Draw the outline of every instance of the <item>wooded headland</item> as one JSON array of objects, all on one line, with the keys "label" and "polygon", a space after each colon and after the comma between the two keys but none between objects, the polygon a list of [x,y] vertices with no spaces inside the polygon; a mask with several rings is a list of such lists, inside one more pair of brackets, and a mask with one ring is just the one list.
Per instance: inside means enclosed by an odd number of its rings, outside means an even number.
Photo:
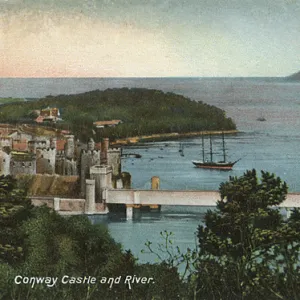
[{"label": "wooded headland", "polygon": [[[174,133],[185,134],[193,132],[208,131],[217,131],[236,130],[236,126],[232,119],[227,117],[225,111],[214,106],[201,102],[194,101],[181,95],[170,93],[166,93],[158,90],[137,88],[123,88],[119,89],[108,89],[104,91],[97,90],[80,94],[70,95],[48,96],[42,99],[35,101],[22,102],[2,105],[0,113],[0,123],[34,123],[36,118],[36,111],[44,109],[47,107],[55,107],[59,109],[62,120],[54,124],[46,123],[58,129],[67,129],[74,133],[80,140],[85,140],[89,137],[93,136],[96,141],[104,137],[108,137],[112,140],[138,136],[145,136],[159,134],[170,134]],[[102,121],[108,121],[110,120],[121,120],[120,124],[113,127],[105,126],[102,128],[96,128],[93,122]]]}]

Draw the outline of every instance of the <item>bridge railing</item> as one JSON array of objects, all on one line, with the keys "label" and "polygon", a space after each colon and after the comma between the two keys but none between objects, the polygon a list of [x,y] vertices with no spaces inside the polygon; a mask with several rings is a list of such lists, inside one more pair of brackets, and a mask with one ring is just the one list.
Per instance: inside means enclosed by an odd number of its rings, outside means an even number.
[{"label": "bridge railing", "polygon": [[[205,191],[183,190],[148,190],[126,189],[122,189],[118,190],[114,189],[106,190],[106,203],[125,204],[136,205],[134,204],[153,205],[164,205],[187,206],[216,206],[216,202],[220,199],[220,195],[218,191]],[[300,193],[289,193],[285,201],[278,206],[281,207],[290,208],[295,207],[300,207]]]}]

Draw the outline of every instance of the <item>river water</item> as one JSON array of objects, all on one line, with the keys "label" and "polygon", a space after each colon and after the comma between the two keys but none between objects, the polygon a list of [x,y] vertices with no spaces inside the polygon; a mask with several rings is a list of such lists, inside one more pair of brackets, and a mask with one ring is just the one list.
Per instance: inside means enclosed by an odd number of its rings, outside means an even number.
[{"label": "river water", "polygon": [[[160,176],[160,189],[179,189],[183,190],[198,189],[214,190],[218,189],[220,183],[226,181],[229,176],[242,175],[245,170],[250,169],[265,170],[276,174],[288,183],[290,192],[300,192],[300,182],[299,178],[300,170],[300,82],[291,82],[278,78],[157,78],[107,79],[95,78],[87,79],[83,78],[49,79],[10,79],[0,78],[0,97],[37,97],[67,93],[77,93],[95,89],[103,89],[117,87],[138,87],[159,89],[168,92],[178,93],[197,101],[202,101],[209,104],[215,105],[225,110],[226,114],[234,119],[240,132],[238,134],[225,136],[226,146],[229,161],[241,158],[232,171],[204,170],[195,168],[190,161],[201,159],[202,153],[200,137],[171,141],[152,143],[138,147],[124,148],[124,153],[134,152],[142,155],[140,159],[128,158],[122,160],[122,169],[131,173],[132,177],[132,184],[134,188],[150,188],[151,176]],[[184,251],[187,247],[194,248],[196,244],[195,233],[199,224],[203,222],[206,208],[180,207],[162,207],[161,213],[136,213],[133,220],[126,220],[124,214],[112,214],[108,216],[99,216],[91,218],[94,223],[105,223],[116,241],[122,243],[124,249],[131,249],[141,262],[155,261],[155,256],[141,253],[147,240],[152,241],[154,246],[161,241],[160,232],[165,230],[174,232],[173,243]],[[216,136],[212,139],[216,160],[221,153],[221,138]],[[181,143],[184,148],[184,156],[180,156],[179,149]],[[210,143],[205,139],[206,152]],[[258,118],[265,118],[265,121],[259,121]]]},{"label": "river water", "polygon": [[[200,137],[172,141],[149,143],[144,146],[124,149],[124,153],[134,152],[143,155],[140,159],[127,158],[122,161],[123,170],[131,173],[133,188],[150,188],[151,176],[160,176],[160,189],[176,189],[185,190],[194,189],[217,190],[220,183],[226,181],[229,176],[239,176],[248,169],[264,170],[274,173],[287,182],[291,192],[300,192],[300,182],[299,178],[300,170],[300,83],[290,83],[277,79],[184,79],[178,81],[174,87],[173,91],[197,100],[218,106],[226,111],[227,115],[234,119],[240,132],[235,135],[228,135],[225,139],[228,158],[232,161],[242,158],[234,167],[233,171],[204,170],[193,167],[191,161],[202,157],[202,142]],[[166,230],[174,233],[174,242],[183,250],[188,247],[195,248],[195,235],[198,225],[202,223],[206,209],[196,209],[192,207],[163,207],[160,214],[146,213],[138,214],[134,220],[126,221],[123,216],[114,216],[105,220],[113,236],[127,248],[132,249],[137,256],[144,262],[148,260],[153,261],[156,257],[139,253],[147,238],[155,244],[163,241],[159,236],[160,231]],[[221,157],[221,137],[215,136],[213,140],[213,150],[217,159]],[[209,141],[206,137],[205,144],[206,153],[209,151]],[[184,156],[179,155],[180,144],[182,143]],[[266,121],[257,121],[262,117]]]}]

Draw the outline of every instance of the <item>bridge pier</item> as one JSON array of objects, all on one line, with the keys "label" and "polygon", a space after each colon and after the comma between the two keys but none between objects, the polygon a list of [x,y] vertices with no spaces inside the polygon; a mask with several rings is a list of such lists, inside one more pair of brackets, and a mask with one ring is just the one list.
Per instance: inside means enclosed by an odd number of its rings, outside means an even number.
[{"label": "bridge pier", "polygon": [[86,179],[86,190],[85,209],[85,214],[94,214],[95,212],[95,180],[93,179]]},{"label": "bridge pier", "polygon": [[133,218],[133,206],[129,205],[126,205],[126,219],[128,220],[132,220]]},{"label": "bridge pier", "polygon": [[151,189],[154,190],[159,190],[160,186],[160,178],[157,176],[153,176],[151,179]]},{"label": "bridge pier", "polygon": [[287,207],[285,208],[286,212],[286,218],[289,219],[291,215],[291,209]]},{"label": "bridge pier", "polygon": [[54,206],[54,210],[57,211],[61,210],[60,209],[60,198],[55,197],[53,201],[54,201],[54,205],[52,206]]}]

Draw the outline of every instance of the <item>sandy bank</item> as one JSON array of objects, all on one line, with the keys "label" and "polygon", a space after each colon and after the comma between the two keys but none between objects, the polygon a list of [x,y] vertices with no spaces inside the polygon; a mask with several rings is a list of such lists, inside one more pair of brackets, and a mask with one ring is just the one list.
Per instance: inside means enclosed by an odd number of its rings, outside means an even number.
[{"label": "sandy bank", "polygon": [[110,143],[113,145],[127,145],[139,143],[143,142],[158,141],[176,139],[188,137],[192,137],[204,135],[218,135],[222,134],[222,132],[225,134],[235,134],[239,132],[238,130],[229,130],[223,131],[217,130],[219,131],[200,131],[196,132],[180,133],[169,133],[157,134],[141,136],[131,137],[119,139],[117,139],[113,142]]}]

